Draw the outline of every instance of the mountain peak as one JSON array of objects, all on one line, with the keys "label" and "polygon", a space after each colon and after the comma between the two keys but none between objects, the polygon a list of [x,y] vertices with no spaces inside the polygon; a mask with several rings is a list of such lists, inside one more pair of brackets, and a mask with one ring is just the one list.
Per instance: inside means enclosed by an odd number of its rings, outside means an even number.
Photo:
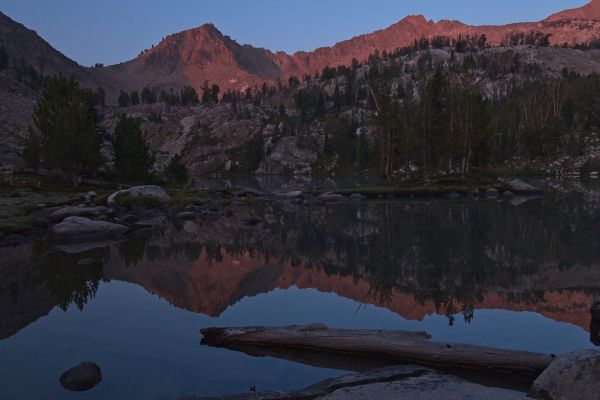
[{"label": "mountain peak", "polygon": [[414,24],[419,24],[419,25],[428,23],[428,21],[424,15],[409,15],[402,19],[400,22],[408,22]]},{"label": "mountain peak", "polygon": [[211,34],[222,35],[222,32],[212,23],[207,23],[200,26],[193,30],[205,32]]}]

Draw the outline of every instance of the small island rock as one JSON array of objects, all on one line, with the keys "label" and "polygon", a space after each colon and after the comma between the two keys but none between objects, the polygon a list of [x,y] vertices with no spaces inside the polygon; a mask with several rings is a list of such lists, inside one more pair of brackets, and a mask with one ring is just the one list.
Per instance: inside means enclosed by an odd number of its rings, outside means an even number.
[{"label": "small island rock", "polygon": [[61,385],[66,389],[72,391],[84,391],[92,389],[102,381],[102,374],[98,365],[92,362],[83,362],[78,365],[66,371],[61,375],[60,380]]}]

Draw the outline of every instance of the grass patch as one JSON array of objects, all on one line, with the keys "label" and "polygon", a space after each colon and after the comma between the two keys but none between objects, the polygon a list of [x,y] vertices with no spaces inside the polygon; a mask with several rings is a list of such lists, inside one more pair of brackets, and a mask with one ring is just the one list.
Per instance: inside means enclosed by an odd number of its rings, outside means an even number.
[{"label": "grass patch", "polygon": [[41,227],[46,226],[47,222],[45,220],[28,215],[23,216],[19,216],[0,219],[0,232],[6,234],[12,234],[23,233]]},{"label": "grass patch", "polygon": [[135,206],[149,208],[157,208],[166,205],[166,202],[157,198],[148,196],[134,196],[130,194],[126,193],[121,193],[116,196],[115,201],[116,204],[121,207],[131,207]]}]

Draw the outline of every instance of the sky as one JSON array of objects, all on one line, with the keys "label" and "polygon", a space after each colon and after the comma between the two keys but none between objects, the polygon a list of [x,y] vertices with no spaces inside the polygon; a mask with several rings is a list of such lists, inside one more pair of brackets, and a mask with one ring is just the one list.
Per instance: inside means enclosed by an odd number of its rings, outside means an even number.
[{"label": "sky", "polygon": [[432,20],[456,19],[469,24],[499,24],[524,21],[537,21],[563,9],[579,7],[589,0],[280,0],[1,0],[0,11],[35,31],[59,51],[83,65],[91,65],[97,62],[107,65],[129,60],[167,35],[207,23],[214,23],[220,31],[241,43],[290,53],[301,50],[310,50],[389,26],[407,15],[421,14]]}]

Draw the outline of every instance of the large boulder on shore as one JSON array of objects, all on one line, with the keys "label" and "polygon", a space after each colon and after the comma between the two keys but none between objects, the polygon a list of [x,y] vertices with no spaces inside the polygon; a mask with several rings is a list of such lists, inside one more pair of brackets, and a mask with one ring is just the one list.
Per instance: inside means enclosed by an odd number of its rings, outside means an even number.
[{"label": "large boulder on shore", "polygon": [[78,365],[64,372],[61,376],[59,381],[65,389],[73,391],[85,391],[91,389],[97,385],[102,381],[102,374],[98,365],[92,362],[83,362]]},{"label": "large boulder on shore", "polygon": [[103,221],[95,221],[87,218],[74,216],[66,218],[64,221],[56,225],[52,229],[52,233],[56,241],[60,243],[76,243],[90,241],[95,241],[118,238],[128,232],[129,228],[125,226]]},{"label": "large boulder on shore", "polygon": [[117,197],[121,196],[140,197],[150,198],[162,201],[165,201],[171,199],[164,189],[159,186],[155,185],[146,185],[144,186],[138,186],[130,188],[125,190],[121,190],[111,194],[107,199],[107,204],[110,206],[116,205],[117,201]]},{"label": "large boulder on shore", "polygon": [[520,179],[515,179],[507,183],[508,190],[515,193],[528,194],[539,194],[543,192],[541,189],[531,185]]},{"label": "large boulder on shore", "polygon": [[600,400],[600,351],[592,350],[580,350],[566,354],[560,356],[548,366],[540,376],[535,380],[530,389],[529,396],[539,400]]},{"label": "large boulder on shore", "polygon": [[112,211],[112,210],[104,206],[92,207],[70,206],[66,206],[55,211],[50,214],[50,219],[56,221],[62,220],[66,218],[71,216],[86,217],[91,218],[100,216],[108,213]]}]

